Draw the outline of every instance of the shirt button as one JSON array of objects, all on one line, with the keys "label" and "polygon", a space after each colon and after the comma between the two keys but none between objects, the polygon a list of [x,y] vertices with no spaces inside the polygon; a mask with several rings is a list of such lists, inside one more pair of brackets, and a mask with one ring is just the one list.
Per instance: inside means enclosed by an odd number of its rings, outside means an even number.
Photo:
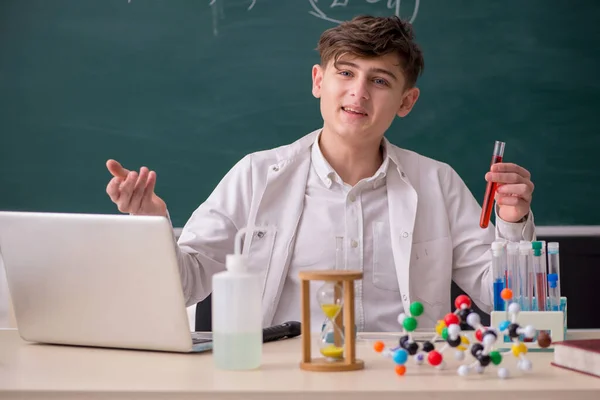
[{"label": "shirt button", "polygon": [[408,233],[407,232],[403,232],[402,236],[404,237],[402,238],[407,238],[408,237]]},{"label": "shirt button", "polygon": [[351,247],[356,248],[358,246],[358,242],[355,240],[351,240]]},{"label": "shirt button", "polygon": [[407,295],[404,294],[403,296],[403,300],[405,300],[406,302],[407,298]]},{"label": "shirt button", "polygon": [[405,171],[401,171],[401,176],[404,178],[406,176],[404,172]]},{"label": "shirt button", "polygon": [[356,199],[354,195],[350,195],[349,198],[349,199],[351,202],[355,202]]}]

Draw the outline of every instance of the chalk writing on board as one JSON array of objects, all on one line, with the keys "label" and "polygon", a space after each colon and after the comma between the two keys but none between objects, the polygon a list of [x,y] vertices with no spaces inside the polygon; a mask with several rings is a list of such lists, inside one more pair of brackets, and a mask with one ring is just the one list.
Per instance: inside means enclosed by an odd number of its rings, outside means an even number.
[{"label": "chalk writing on board", "polygon": [[[331,16],[331,12],[322,11],[326,9],[343,8],[349,6],[350,0],[317,0],[308,0],[311,9],[307,12],[316,17],[334,23],[341,23],[343,20],[336,19]],[[364,2],[369,4],[373,4],[383,3],[388,10],[393,10],[393,14],[404,19],[406,19],[404,14],[401,9],[402,0],[352,0],[353,4],[360,2]],[[219,20],[224,18],[224,8],[223,6],[224,0],[210,0],[209,5],[211,7],[213,20],[213,35],[218,36],[218,25]],[[413,23],[417,16],[419,8],[420,0],[414,0],[414,6],[410,15],[409,23]],[[246,0],[250,3],[247,9],[249,12],[254,8],[258,0]]]},{"label": "chalk writing on board", "polygon": [[[223,4],[224,0],[210,0],[209,5],[212,9],[213,25],[213,32],[214,36],[218,35],[218,20],[224,18],[224,13]],[[249,11],[253,9],[257,1],[258,0],[249,0],[250,3],[247,10]]]},{"label": "chalk writing on board", "polygon": [[334,0],[330,7],[332,8],[336,6],[341,6],[343,7],[347,5],[348,4],[348,0]]},{"label": "chalk writing on board", "polygon": [[[324,10],[328,6],[324,3],[331,1],[329,8],[342,7],[346,7],[351,0],[334,0],[322,1],[319,3],[319,0],[308,0],[312,10],[309,11],[310,14],[318,18],[335,23],[341,23],[342,21],[334,18],[329,15]],[[387,9],[392,10],[396,16],[404,18],[401,12],[401,4],[402,0],[353,0],[354,3],[360,1],[362,1],[370,4],[374,4],[386,1],[386,5]],[[410,24],[414,22],[417,16],[419,7],[420,0],[414,0],[414,5],[411,16],[409,20]],[[322,6],[319,7],[318,3]]]}]

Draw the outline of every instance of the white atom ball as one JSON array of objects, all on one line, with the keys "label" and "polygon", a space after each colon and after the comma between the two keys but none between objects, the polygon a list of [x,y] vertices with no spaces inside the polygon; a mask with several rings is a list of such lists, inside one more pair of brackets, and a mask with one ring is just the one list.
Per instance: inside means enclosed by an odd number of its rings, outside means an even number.
[{"label": "white atom ball", "polygon": [[474,328],[478,326],[480,323],[480,318],[478,314],[474,312],[471,312],[467,317],[467,324]]},{"label": "white atom ball", "polygon": [[532,364],[530,360],[526,359],[522,359],[519,363],[519,368],[523,371],[531,371],[532,369]]},{"label": "white atom ball", "polygon": [[455,338],[460,334],[461,330],[459,325],[457,324],[452,324],[447,328],[447,332],[450,338]]},{"label": "white atom ball", "polygon": [[498,371],[498,377],[502,379],[505,379],[509,377],[509,370],[506,368],[499,368]]},{"label": "white atom ball", "polygon": [[400,313],[397,320],[398,320],[399,323],[402,327],[405,317],[406,319],[406,314],[404,313]]},{"label": "white atom ball", "polygon": [[488,334],[483,337],[483,342],[484,346],[489,347],[493,345],[496,342],[497,338],[492,334]]},{"label": "white atom ball", "polygon": [[535,337],[536,331],[535,327],[531,325],[529,325],[525,327],[525,335],[527,338],[531,338]]},{"label": "white atom ball", "polygon": [[458,371],[457,371],[460,376],[467,376],[469,372],[469,367],[466,365],[461,365],[458,369]]}]

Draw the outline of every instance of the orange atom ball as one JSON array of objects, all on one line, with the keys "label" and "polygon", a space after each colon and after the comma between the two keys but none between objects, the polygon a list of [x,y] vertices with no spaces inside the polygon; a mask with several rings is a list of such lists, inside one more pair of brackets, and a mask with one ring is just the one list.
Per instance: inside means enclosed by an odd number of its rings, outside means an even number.
[{"label": "orange atom ball", "polygon": [[506,288],[501,291],[501,297],[502,299],[507,301],[511,299],[512,299],[513,295],[512,290],[507,288]]},{"label": "orange atom ball", "polygon": [[402,376],[405,374],[406,370],[406,366],[404,365],[396,365],[395,367],[395,371],[397,375]]},{"label": "orange atom ball", "polygon": [[379,353],[380,352],[382,352],[384,348],[385,347],[383,342],[381,341],[376,341],[374,344],[374,350]]}]

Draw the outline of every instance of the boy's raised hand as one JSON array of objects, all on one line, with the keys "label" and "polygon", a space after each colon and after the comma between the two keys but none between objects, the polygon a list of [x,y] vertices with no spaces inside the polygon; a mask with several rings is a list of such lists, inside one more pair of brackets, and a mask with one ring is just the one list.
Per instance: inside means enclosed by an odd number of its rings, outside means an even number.
[{"label": "boy's raised hand", "polygon": [[498,216],[505,221],[510,222],[519,222],[530,212],[530,208],[534,186],[532,181],[530,172],[524,168],[513,163],[496,163],[491,166],[491,171],[485,174],[485,179],[488,181],[498,182],[498,186],[495,197],[496,203],[498,206]]},{"label": "boy's raised hand", "polygon": [[139,174],[135,171],[130,171],[122,167],[120,163],[111,159],[107,161],[106,166],[113,177],[107,185],[106,191],[110,198],[117,206],[119,211],[136,215],[144,215],[167,216],[165,202],[159,197],[154,192],[156,181],[156,173],[149,170],[146,166],[141,168]]}]

